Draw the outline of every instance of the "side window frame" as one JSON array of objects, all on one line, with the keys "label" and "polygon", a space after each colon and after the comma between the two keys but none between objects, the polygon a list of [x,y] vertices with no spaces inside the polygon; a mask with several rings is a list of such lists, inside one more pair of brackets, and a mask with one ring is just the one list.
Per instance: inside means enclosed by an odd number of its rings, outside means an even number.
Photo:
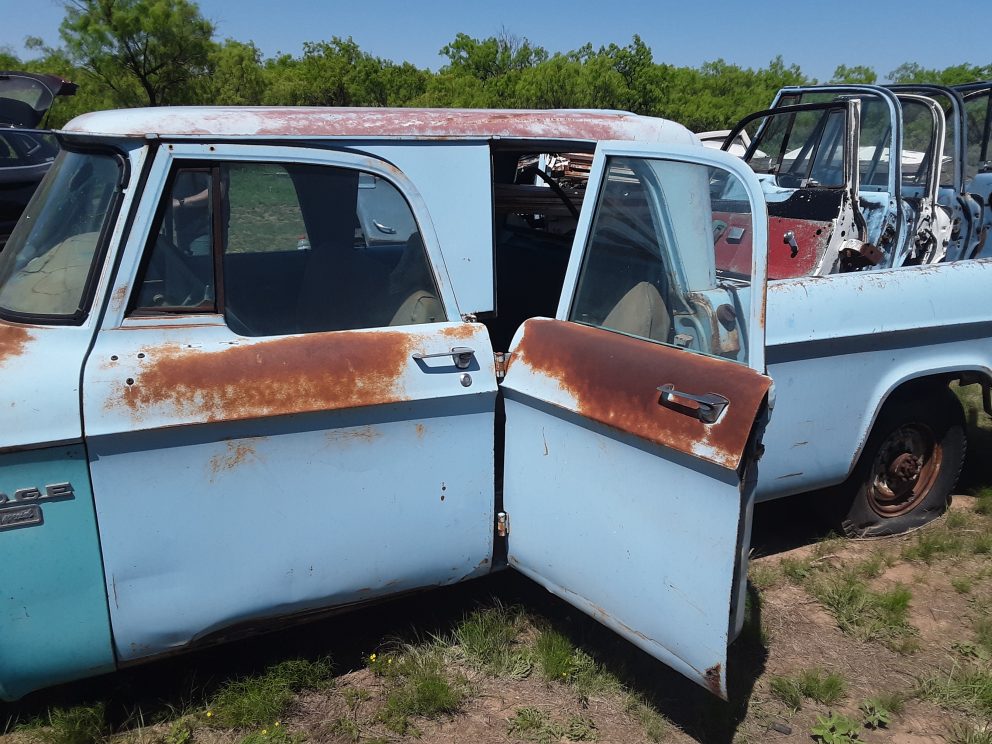
[{"label": "side window frame", "polygon": [[[744,185],[750,207],[754,245],[764,246],[768,245],[768,221],[767,210],[760,183],[751,169],[742,160],[724,152],[691,144],[659,144],[619,141],[603,141],[597,146],[590,177],[590,185],[595,187],[596,194],[588,193],[583,203],[561,296],[555,318],[568,322],[578,289],[578,281],[590,242],[591,230],[607,168],[607,161],[613,156],[659,160],[666,160],[722,169],[735,175]],[[765,369],[764,329],[767,288],[767,251],[752,249],[750,303],[747,321],[746,366],[763,373]]]},{"label": "side window frame", "polygon": [[[196,144],[189,142],[179,142],[160,147],[151,168],[134,227],[125,247],[117,283],[117,293],[128,300],[112,304],[111,311],[104,318],[104,328],[145,325],[154,317],[154,325],[187,324],[196,316],[201,323],[204,316],[213,317],[218,324],[223,324],[222,288],[217,291],[214,310],[206,313],[200,308],[187,313],[133,314],[132,306],[136,299],[145,265],[150,255],[146,248],[154,237],[153,229],[160,224],[160,210],[164,209],[164,200],[171,191],[173,175],[177,167],[210,167],[214,172],[214,199],[218,194],[219,166],[228,163],[290,164],[334,167],[371,173],[394,186],[407,202],[420,232],[430,273],[438,292],[438,298],[449,320],[459,319],[461,315],[437,237],[433,221],[419,192],[407,176],[385,160],[356,152],[287,145],[247,144]],[[222,211],[215,207],[212,246],[217,284],[223,281],[222,268],[215,265],[224,259],[219,246],[220,229],[216,223]],[[120,277],[129,278],[123,286]]]}]

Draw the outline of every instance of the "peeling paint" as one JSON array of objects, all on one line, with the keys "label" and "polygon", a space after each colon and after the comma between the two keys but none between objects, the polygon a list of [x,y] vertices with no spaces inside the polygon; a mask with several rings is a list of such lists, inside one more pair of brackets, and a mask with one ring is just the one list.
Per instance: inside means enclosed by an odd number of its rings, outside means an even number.
[{"label": "peeling paint", "polygon": [[[514,385],[511,372],[521,364],[554,381],[571,400],[550,401],[572,409],[584,417],[646,440],[730,468],[738,467],[753,424],[754,415],[769,387],[771,380],[746,367],[603,330],[561,321],[528,319],[505,384]],[[704,424],[688,410],[676,410],[660,404],[659,384],[675,383],[677,389],[695,393],[719,393],[731,402],[715,424]]]},{"label": "peeling paint", "polygon": [[401,379],[417,339],[403,333],[355,331],[281,338],[215,350],[206,350],[175,343],[145,349],[145,366],[117,384],[119,395],[108,399],[107,408],[126,406],[137,423],[151,407],[172,406],[176,415],[196,421],[240,420],[324,410],[335,410],[406,401]]},{"label": "peeling paint", "polygon": [[258,440],[234,440],[226,442],[227,451],[213,456],[210,461],[209,466],[213,477],[224,470],[231,470],[249,461],[261,462],[262,458],[257,454],[254,442]]},{"label": "peeling paint", "polygon": [[26,327],[0,322],[0,366],[4,365],[8,360],[18,357],[24,352],[28,343],[33,337]]},{"label": "peeling paint", "polygon": [[577,110],[495,110],[351,108],[207,107],[170,107],[166,109],[150,108],[88,113],[75,118],[64,127],[63,132],[138,137],[153,132],[163,137],[186,138],[208,136],[231,137],[323,137],[429,139],[437,140],[510,138],[527,139],[673,141],[691,144],[697,140],[683,127],[670,121],[622,112]]}]

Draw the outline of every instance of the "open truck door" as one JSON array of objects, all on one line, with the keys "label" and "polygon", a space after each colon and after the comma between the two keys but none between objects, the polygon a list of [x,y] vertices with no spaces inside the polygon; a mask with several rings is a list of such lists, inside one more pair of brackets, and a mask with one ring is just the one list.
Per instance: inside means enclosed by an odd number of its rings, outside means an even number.
[{"label": "open truck door", "polygon": [[[598,147],[556,318],[527,320],[516,333],[504,384],[506,422],[504,504],[509,564],[688,677],[726,699],[726,647],[741,628],[755,466],[771,381],[763,374],[766,250],[753,250],[751,266],[738,274],[716,269],[714,237],[726,229],[755,246],[767,246],[767,216],[759,182],[746,164],[728,154],[700,148],[605,142]],[[718,200],[721,213],[735,212],[732,229],[712,213]]]}]

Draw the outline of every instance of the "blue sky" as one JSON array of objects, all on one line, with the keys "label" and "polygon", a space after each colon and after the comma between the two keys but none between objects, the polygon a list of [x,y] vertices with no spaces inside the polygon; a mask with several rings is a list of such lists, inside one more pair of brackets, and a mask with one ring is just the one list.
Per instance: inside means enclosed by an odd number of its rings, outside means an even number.
[{"label": "blue sky", "polygon": [[[494,35],[503,28],[553,52],[573,49],[586,42],[627,44],[636,32],[651,47],[656,62],[695,66],[718,57],[743,66],[762,67],[777,54],[825,82],[839,63],[871,65],[882,76],[905,61],[915,61],[927,67],[944,67],[958,63],[985,64],[992,62],[987,4],[973,0],[945,0],[941,4],[916,0],[863,2],[808,0],[753,0],[747,3],[727,0],[612,0],[571,0],[567,2],[540,2],[517,0],[436,0],[424,4],[394,0],[200,0],[201,12],[215,24],[218,37],[254,41],[267,57],[282,52],[300,55],[303,42],[351,35],[362,49],[375,55],[437,69],[444,61],[436,52],[460,31],[479,38]],[[60,0],[0,0],[0,44],[25,57],[23,41],[27,35],[38,36],[56,46],[63,12]]]}]

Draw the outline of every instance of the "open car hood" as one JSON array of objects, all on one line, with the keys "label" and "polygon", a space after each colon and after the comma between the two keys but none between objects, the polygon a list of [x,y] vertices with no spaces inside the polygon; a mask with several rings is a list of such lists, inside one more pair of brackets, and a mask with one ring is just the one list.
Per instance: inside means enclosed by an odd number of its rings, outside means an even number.
[{"label": "open car hood", "polygon": [[0,71],[0,127],[37,128],[56,97],[74,95],[79,87],[75,84],[55,75],[40,74],[12,71]]}]

